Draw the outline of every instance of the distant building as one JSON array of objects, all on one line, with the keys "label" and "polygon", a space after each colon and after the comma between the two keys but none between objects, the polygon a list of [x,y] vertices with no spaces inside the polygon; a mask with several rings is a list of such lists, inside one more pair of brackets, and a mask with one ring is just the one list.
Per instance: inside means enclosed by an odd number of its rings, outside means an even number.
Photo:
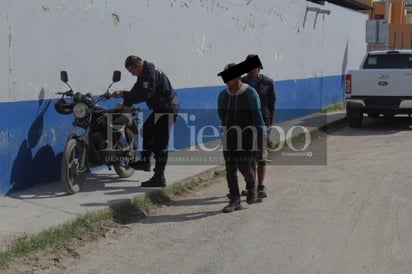
[{"label": "distant building", "polygon": [[[364,3],[372,6],[373,9],[369,11],[369,20],[382,20],[382,23],[388,24],[387,44],[378,42],[374,43],[369,43],[369,49],[379,49],[387,47],[397,49],[412,49],[412,0],[386,0],[390,2],[382,0],[359,0]],[[385,18],[385,11],[388,6],[388,18]]]}]

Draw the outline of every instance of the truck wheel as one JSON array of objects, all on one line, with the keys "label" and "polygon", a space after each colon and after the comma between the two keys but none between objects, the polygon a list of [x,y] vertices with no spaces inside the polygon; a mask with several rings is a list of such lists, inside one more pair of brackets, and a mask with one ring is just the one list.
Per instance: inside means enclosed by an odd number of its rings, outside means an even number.
[{"label": "truck wheel", "polygon": [[348,123],[350,127],[355,128],[360,128],[362,125],[363,114],[360,108],[355,108],[348,106],[347,105],[346,111]]}]

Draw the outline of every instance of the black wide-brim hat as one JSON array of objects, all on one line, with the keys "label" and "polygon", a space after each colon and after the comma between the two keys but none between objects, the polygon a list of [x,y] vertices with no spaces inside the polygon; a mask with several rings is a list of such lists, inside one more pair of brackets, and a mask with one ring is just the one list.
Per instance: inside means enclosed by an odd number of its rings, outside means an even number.
[{"label": "black wide-brim hat", "polygon": [[231,80],[240,77],[244,74],[255,68],[262,67],[262,64],[258,56],[259,55],[255,55],[238,64],[232,65],[233,66],[228,66],[228,68],[223,71],[218,73],[217,76],[223,77],[222,78],[223,82],[226,83]]}]

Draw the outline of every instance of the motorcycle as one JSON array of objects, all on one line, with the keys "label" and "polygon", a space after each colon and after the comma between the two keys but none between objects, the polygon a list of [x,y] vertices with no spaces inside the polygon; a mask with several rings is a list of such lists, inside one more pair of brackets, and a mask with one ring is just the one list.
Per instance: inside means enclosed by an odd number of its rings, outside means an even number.
[{"label": "motorcycle", "polygon": [[95,98],[89,93],[83,94],[79,92],[74,92],[68,82],[68,76],[66,71],[60,71],[60,79],[70,88],[68,91],[55,93],[63,96],[55,103],[55,108],[57,112],[64,115],[73,114],[74,118],[72,123],[73,129],[67,140],[63,153],[61,167],[61,180],[69,194],[73,194],[79,192],[91,168],[106,164],[110,171],[112,166],[117,174],[121,178],[126,178],[133,175],[134,169],[128,166],[129,162],[133,161],[137,159],[137,147],[138,121],[136,116],[140,109],[123,107],[120,111],[117,108],[111,109],[98,105],[97,103],[110,99],[111,95],[109,91],[110,87],[116,82],[120,81],[121,75],[120,71],[113,71],[112,83],[108,87],[106,92]]}]

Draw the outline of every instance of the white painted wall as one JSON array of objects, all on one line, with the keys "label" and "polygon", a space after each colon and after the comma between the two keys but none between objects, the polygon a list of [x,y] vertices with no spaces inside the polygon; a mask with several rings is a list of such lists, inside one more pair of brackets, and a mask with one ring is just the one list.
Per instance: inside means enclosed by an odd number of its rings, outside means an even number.
[{"label": "white painted wall", "polygon": [[[134,54],[153,62],[165,71],[176,88],[221,85],[221,81],[216,75],[228,62],[240,62],[248,53],[258,53],[264,64],[264,72],[277,80],[299,79],[342,74],[342,69],[357,68],[367,48],[364,40],[366,15],[328,3],[322,6],[302,0],[119,0],[113,1],[90,0],[0,0],[0,81],[1,85],[0,102],[8,102],[37,99],[42,88],[46,98],[55,98],[54,92],[66,89],[59,79],[59,70],[68,70],[70,82],[74,88],[96,94],[104,90],[109,83],[114,69],[122,70],[123,79],[115,88],[129,88],[134,81],[125,70],[123,64],[126,56]],[[305,13],[307,6],[318,7],[332,11],[329,15],[318,15],[317,20],[314,12]],[[348,55],[347,60],[343,63],[346,46]]]}]

